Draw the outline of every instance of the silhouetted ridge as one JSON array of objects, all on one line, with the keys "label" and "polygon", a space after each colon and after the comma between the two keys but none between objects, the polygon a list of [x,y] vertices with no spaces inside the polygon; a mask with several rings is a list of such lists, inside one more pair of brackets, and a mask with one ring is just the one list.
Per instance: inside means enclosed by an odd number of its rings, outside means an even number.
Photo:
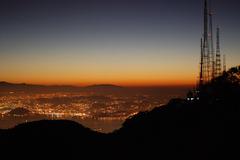
[{"label": "silhouetted ridge", "polygon": [[0,131],[0,144],[1,149],[10,159],[16,156],[17,158],[32,159],[32,155],[37,156],[37,158],[46,159],[52,158],[65,159],[71,159],[72,156],[81,157],[86,155],[91,150],[96,150],[101,147],[99,146],[100,142],[99,141],[104,139],[102,134],[95,132],[75,122],[63,120],[54,121],[46,120],[41,120],[43,121],[32,122],[21,124],[12,129]]},{"label": "silhouetted ridge", "polygon": [[109,84],[105,84],[93,85],[85,87],[81,87],[68,85],[49,85],[51,86],[43,85],[30,84],[22,83],[10,83],[3,81],[1,82],[0,83],[0,91],[3,92],[16,92],[20,91],[27,92],[45,92],[68,91],[78,91],[76,92],[83,91],[117,91],[123,89],[123,87],[115,85]]},{"label": "silhouetted ridge", "polygon": [[95,84],[97,85],[92,85],[85,87],[88,88],[123,88],[123,87],[111,84]]},{"label": "silhouetted ridge", "polygon": [[100,84],[98,85],[94,85],[88,86],[84,88],[85,90],[96,91],[100,92],[103,91],[108,91],[106,92],[111,91],[120,91],[125,88],[123,88],[123,87],[115,85],[109,84]]},{"label": "silhouetted ridge", "polygon": [[49,86],[43,85],[30,84],[22,83],[10,83],[2,81],[1,83],[0,81],[0,91],[3,92],[36,92],[48,92],[65,91],[81,91],[82,89],[82,87],[78,87],[65,85],[53,85]]},{"label": "silhouetted ridge", "polygon": [[[65,131],[63,130],[72,131],[81,131],[81,134],[90,132],[90,130],[91,129],[87,128],[76,122],[64,120],[59,120],[55,121],[51,120],[42,120],[40,121],[30,122],[23,124],[18,125],[14,128],[11,130],[15,130],[21,132],[25,130],[31,130],[35,132],[39,132],[38,131],[42,132],[42,133],[51,131],[52,132],[56,132],[57,136],[58,135],[62,133],[57,133],[57,131]],[[91,132],[94,133],[92,130]]]},{"label": "silhouetted ridge", "polygon": [[228,104],[230,100],[235,102],[239,97],[240,93],[240,67],[238,66],[239,67],[234,67],[232,68],[228,71],[223,73],[223,75],[218,77],[214,79],[209,83],[203,86],[200,91],[200,96],[203,100],[208,101],[218,101],[218,100],[222,101],[223,104],[225,100]]}]

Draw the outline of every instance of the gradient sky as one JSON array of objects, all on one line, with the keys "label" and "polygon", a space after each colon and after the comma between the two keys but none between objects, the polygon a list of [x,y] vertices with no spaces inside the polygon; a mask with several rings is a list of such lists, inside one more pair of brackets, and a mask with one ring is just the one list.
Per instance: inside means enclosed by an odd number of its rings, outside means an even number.
[{"label": "gradient sky", "polygon": [[[202,12],[203,0],[1,0],[0,9],[0,81],[19,82],[43,84],[60,84],[83,85],[106,83],[122,85],[178,85],[195,84],[197,79],[200,54],[200,38],[202,34],[203,23]],[[229,67],[238,65],[240,58],[240,34],[239,30],[240,26],[240,4],[239,0],[212,0],[215,13],[214,22],[215,25],[219,24],[221,28],[221,43],[222,53],[227,54],[227,66]]]}]

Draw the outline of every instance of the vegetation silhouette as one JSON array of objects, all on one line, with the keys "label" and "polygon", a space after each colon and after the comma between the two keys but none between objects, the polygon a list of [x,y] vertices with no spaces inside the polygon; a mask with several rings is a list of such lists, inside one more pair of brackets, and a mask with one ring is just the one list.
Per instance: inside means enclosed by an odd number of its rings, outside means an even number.
[{"label": "vegetation silhouette", "polygon": [[86,158],[113,159],[138,159],[142,158],[151,159],[187,159],[192,160],[219,159],[225,157],[228,159],[238,159],[239,148],[234,146],[239,144],[240,108],[239,102],[240,96],[240,67],[235,67],[226,72],[221,76],[200,88],[199,100],[189,101],[182,99],[173,99],[166,105],[148,112],[140,113],[126,120],[121,129],[108,134],[104,134],[93,131],[79,124],[69,121],[41,121],[28,123],[19,125],[12,129],[0,131],[0,139],[1,155],[5,155],[9,158],[13,158],[34,159],[35,157],[45,159],[82,159]]}]

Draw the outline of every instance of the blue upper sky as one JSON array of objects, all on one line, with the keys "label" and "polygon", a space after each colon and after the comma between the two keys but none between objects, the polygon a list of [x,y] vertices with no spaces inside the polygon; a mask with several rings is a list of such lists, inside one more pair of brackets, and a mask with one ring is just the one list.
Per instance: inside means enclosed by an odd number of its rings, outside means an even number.
[{"label": "blue upper sky", "polygon": [[[49,74],[63,71],[86,75],[90,69],[89,78],[91,74],[102,73],[99,78],[109,72],[109,77],[112,76],[111,72],[117,71],[123,75],[126,66],[137,73],[141,70],[146,73],[153,72],[159,77],[164,76],[160,73],[167,68],[169,73],[180,72],[188,74],[193,79],[197,77],[200,47],[200,42],[203,26],[202,10],[203,0],[1,0],[0,9],[0,19],[1,23],[0,28],[0,70],[2,74],[0,79],[12,81],[22,81],[27,80],[27,74],[37,72],[41,69],[47,69],[46,66],[50,67]],[[240,53],[240,34],[239,30],[240,26],[240,2],[237,0],[212,0],[212,7],[215,13],[214,22],[215,27],[219,23],[221,30],[221,43],[222,53],[227,55],[228,66],[239,65]],[[87,69],[75,70],[76,67]],[[41,71],[42,76],[48,74]],[[13,73],[10,77],[9,72]],[[62,69],[64,65],[66,69]]]}]

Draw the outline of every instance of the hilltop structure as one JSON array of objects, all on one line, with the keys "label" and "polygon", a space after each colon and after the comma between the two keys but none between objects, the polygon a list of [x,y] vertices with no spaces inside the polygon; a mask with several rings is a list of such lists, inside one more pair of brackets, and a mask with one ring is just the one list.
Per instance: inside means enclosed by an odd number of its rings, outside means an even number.
[{"label": "hilltop structure", "polygon": [[[200,100],[200,93],[204,85],[208,84],[209,83],[214,79],[220,76],[225,72],[226,72],[226,57],[225,55],[221,56],[220,39],[220,28],[221,27],[217,26],[216,31],[216,50],[215,47],[214,43],[213,18],[214,14],[211,5],[210,0],[204,0],[203,15],[204,24],[203,35],[202,34],[200,49],[201,47],[200,64],[200,71],[196,87],[195,89],[188,92],[187,96],[187,100],[190,101]],[[223,62],[221,59],[223,56]]]},{"label": "hilltop structure", "polygon": [[219,25],[217,28],[216,35],[216,52],[215,52],[213,36],[213,15],[214,15],[212,10],[211,5],[208,0],[204,0],[204,29],[203,36],[201,39],[201,52],[200,69],[200,73],[199,77],[198,88],[209,82],[216,77],[220,76],[225,69],[226,68],[225,55],[223,57],[223,62],[223,66],[221,61],[220,42],[220,29]]}]

